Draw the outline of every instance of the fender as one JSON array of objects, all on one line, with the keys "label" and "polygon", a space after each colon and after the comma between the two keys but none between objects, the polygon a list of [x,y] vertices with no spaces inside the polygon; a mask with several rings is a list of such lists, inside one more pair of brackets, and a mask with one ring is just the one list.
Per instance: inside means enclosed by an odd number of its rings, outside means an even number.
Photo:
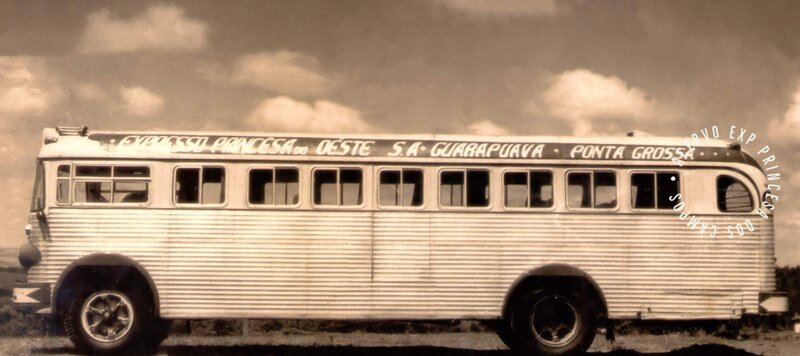
[{"label": "fender", "polygon": [[555,263],[540,266],[527,271],[519,276],[511,285],[508,290],[504,299],[502,313],[503,318],[505,318],[509,305],[510,299],[517,287],[527,279],[531,277],[575,277],[585,279],[597,292],[599,300],[603,309],[603,314],[607,316],[608,312],[606,299],[602,290],[599,285],[589,274],[577,267],[568,264]]},{"label": "fender", "polygon": [[82,257],[74,261],[62,272],[57,281],[53,293],[53,301],[57,300],[57,296],[61,289],[63,283],[72,271],[76,268],[82,266],[129,266],[134,268],[144,277],[153,296],[153,307],[157,316],[160,312],[160,302],[158,290],[152,278],[145,268],[139,263],[129,257],[120,254],[112,253],[97,253]]}]

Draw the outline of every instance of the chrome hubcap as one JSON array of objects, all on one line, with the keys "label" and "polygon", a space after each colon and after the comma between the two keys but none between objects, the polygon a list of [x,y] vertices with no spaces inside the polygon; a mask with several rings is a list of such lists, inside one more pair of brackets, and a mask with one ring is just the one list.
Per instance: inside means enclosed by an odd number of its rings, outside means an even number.
[{"label": "chrome hubcap", "polygon": [[81,319],[83,329],[89,336],[98,341],[103,342],[112,342],[120,339],[126,335],[130,330],[134,319],[134,312],[133,307],[130,301],[124,294],[114,291],[102,291],[93,294],[85,301],[82,308]]},{"label": "chrome hubcap", "polygon": [[560,347],[568,344],[574,340],[577,336],[579,328],[580,317],[575,308],[567,299],[557,296],[548,296],[538,301],[532,309],[530,320],[531,328],[536,339],[543,344],[550,347]]}]

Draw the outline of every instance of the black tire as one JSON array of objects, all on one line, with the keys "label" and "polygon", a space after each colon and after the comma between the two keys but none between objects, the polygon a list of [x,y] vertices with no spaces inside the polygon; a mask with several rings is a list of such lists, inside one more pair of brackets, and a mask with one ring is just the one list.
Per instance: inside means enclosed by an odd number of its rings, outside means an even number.
[{"label": "black tire", "polygon": [[513,334],[510,320],[503,319],[498,322],[496,330],[498,336],[505,345],[510,349],[516,349],[515,338]]},{"label": "black tire", "polygon": [[161,344],[164,340],[168,338],[173,322],[172,320],[163,319],[157,318],[153,318],[153,326],[150,333],[150,340],[148,340],[152,346],[154,348]]},{"label": "black tire", "polygon": [[536,355],[571,355],[583,353],[587,350],[593,341],[596,331],[595,325],[597,314],[592,310],[591,305],[585,298],[569,290],[554,288],[540,288],[523,293],[517,300],[511,312],[512,330],[514,337],[513,345],[515,350]]},{"label": "black tire", "polygon": [[[77,348],[84,352],[92,354],[148,353],[152,350],[153,344],[148,338],[148,331],[153,324],[152,308],[141,293],[131,290],[125,290],[115,286],[105,285],[78,291],[63,316],[63,323],[66,334]],[[101,313],[90,311],[87,306],[92,306],[94,310],[105,311]],[[90,324],[98,323],[96,330],[91,328]],[[109,339],[100,340],[105,337]]]}]

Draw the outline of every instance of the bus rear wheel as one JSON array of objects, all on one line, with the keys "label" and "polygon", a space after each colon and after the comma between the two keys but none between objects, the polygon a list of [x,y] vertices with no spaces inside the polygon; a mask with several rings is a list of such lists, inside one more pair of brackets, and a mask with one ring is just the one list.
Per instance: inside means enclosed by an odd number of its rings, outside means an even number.
[{"label": "bus rear wheel", "polygon": [[114,287],[108,287],[83,290],[76,294],[65,313],[63,319],[65,331],[73,343],[81,350],[90,353],[119,353],[131,351],[145,352],[149,351],[149,343],[145,342],[147,337],[147,330],[151,324],[152,316],[143,296],[133,291],[124,290]]},{"label": "bus rear wheel", "polygon": [[517,305],[513,310],[512,318],[514,345],[517,350],[539,355],[569,355],[583,353],[588,349],[592,342],[596,333],[595,324],[596,315],[585,299],[571,291],[554,288],[542,288],[524,293],[517,301]]}]

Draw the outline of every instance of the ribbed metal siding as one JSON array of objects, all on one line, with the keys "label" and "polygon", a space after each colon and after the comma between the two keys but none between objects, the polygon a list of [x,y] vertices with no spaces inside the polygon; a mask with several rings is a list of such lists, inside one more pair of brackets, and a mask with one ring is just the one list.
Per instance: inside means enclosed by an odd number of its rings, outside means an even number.
[{"label": "ribbed metal siding", "polygon": [[[548,263],[568,263],[587,271],[603,289],[613,318],[723,318],[734,317],[734,309],[757,310],[758,290],[774,288],[774,250],[772,222],[751,216],[757,230],[741,238],[728,239],[722,230],[714,240],[691,231],[674,215],[589,214],[326,211],[163,210],[151,209],[60,209],[52,209],[49,218],[51,241],[44,243],[34,238],[45,256],[44,263],[30,270],[30,281],[54,283],[68,264],[82,256],[98,252],[116,252],[130,257],[142,264],[155,280],[161,300],[161,314],[168,317],[458,318],[491,318],[499,316],[505,293],[516,278],[529,269]],[[721,225],[742,223],[743,216],[703,216],[704,221]]]}]

